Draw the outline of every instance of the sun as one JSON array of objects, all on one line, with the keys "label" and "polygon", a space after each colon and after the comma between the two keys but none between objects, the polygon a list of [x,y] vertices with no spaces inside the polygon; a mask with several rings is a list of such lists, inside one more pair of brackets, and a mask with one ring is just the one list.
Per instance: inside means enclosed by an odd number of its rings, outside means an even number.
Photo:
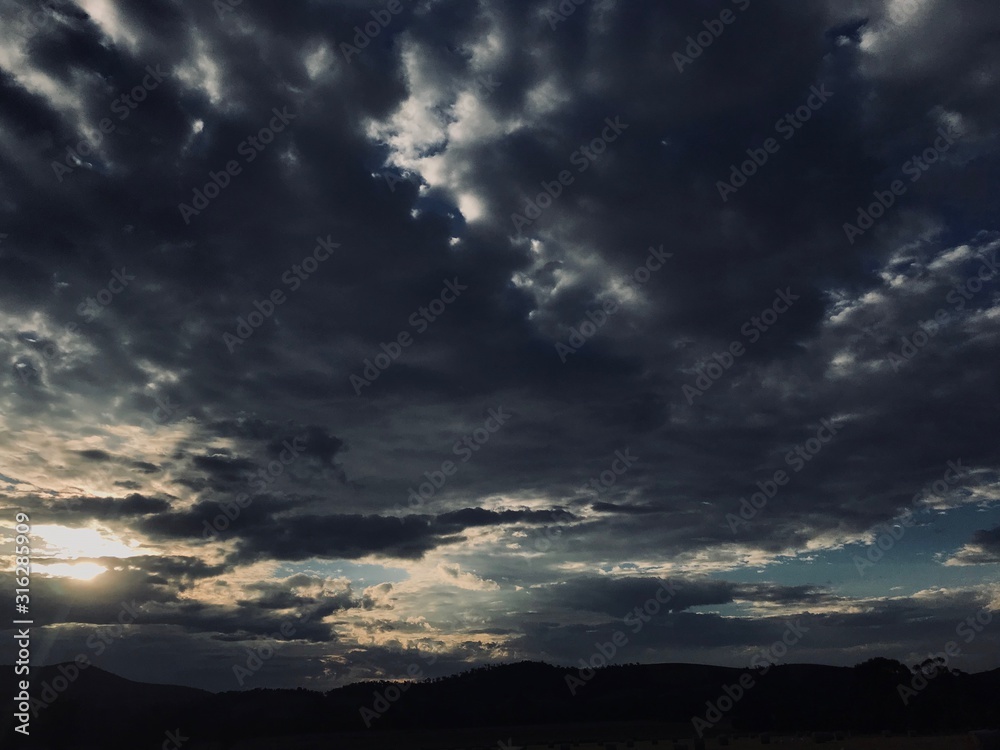
[{"label": "sun", "polygon": [[[111,531],[101,528],[77,528],[43,524],[32,527],[33,569],[50,576],[66,577],[84,581],[92,580],[107,570],[104,566],[91,562],[71,562],[76,559],[104,557],[127,558],[142,554],[137,542],[126,543]],[[46,559],[59,560],[59,562],[46,563]]]},{"label": "sun", "polygon": [[86,563],[64,563],[42,564],[32,565],[33,570],[52,577],[61,577],[84,581],[90,581],[108,570],[105,567],[95,563],[84,562]]}]

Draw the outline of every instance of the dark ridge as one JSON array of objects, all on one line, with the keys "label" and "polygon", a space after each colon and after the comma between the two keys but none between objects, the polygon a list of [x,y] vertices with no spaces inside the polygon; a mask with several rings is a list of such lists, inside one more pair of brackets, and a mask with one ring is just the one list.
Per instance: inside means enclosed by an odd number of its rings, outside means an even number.
[{"label": "dark ridge", "polygon": [[[693,716],[703,718],[706,737],[739,733],[795,733],[812,732],[870,734],[961,734],[977,729],[1000,729],[1000,669],[976,674],[939,670],[903,704],[899,685],[920,686],[920,678],[900,662],[875,658],[852,668],[802,664],[744,669],[688,664],[619,665],[586,672],[533,662],[482,667],[457,675],[412,683],[380,681],[356,683],[324,693],[302,689],[260,689],[214,693],[187,687],[133,682],[92,666],[74,675],[72,663],[32,668],[32,696],[36,701],[30,741],[17,743],[24,748],[104,748],[123,743],[160,748],[167,731],[178,730],[191,741],[184,749],[230,746],[244,740],[270,738],[294,749],[293,736],[335,739],[338,747],[377,747],[397,736],[419,735],[428,738],[423,747],[435,747],[434,737],[441,737],[484,738],[478,745],[495,747],[498,738],[517,735],[522,746],[532,738],[569,742],[598,738],[694,738]],[[13,667],[0,667],[7,694],[16,694]],[[12,728],[8,714],[4,734],[10,736]],[[710,706],[723,709],[717,716],[710,712]],[[89,745],[77,737],[97,738]],[[740,694],[740,681],[751,685]]]}]

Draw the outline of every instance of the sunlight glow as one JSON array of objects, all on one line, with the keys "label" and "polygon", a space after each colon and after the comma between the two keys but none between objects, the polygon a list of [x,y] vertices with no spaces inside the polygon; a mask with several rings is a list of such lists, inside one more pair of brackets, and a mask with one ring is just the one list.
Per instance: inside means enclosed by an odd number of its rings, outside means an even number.
[{"label": "sunlight glow", "polygon": [[132,557],[141,554],[135,543],[130,546],[111,533],[92,528],[72,528],[56,525],[43,525],[33,527],[33,534],[36,539],[35,554],[66,559],[101,557],[105,556],[121,558]]},{"label": "sunlight glow", "polygon": [[33,570],[54,577],[62,577],[85,581],[91,581],[108,569],[95,563],[55,563],[50,565],[36,564],[31,565]]}]

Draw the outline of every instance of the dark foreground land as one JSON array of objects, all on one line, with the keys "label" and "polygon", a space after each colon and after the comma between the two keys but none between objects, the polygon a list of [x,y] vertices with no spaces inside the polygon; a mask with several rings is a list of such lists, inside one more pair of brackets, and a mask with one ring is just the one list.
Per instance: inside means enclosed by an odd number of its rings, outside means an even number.
[{"label": "dark foreground land", "polygon": [[[1000,669],[972,675],[942,671],[902,701],[899,684],[911,685],[911,671],[897,662],[879,658],[853,668],[787,664],[751,673],[754,684],[740,695],[733,687],[747,680],[747,670],[686,664],[629,665],[604,668],[570,692],[566,677],[578,671],[529,662],[478,669],[456,676],[400,686],[389,682],[360,683],[323,693],[305,690],[256,690],[215,694],[191,688],[133,682],[90,666],[71,681],[60,679],[59,665],[32,669],[32,680],[36,711],[28,741],[13,733],[10,714],[0,717],[1,747],[64,750],[91,748],[214,748],[232,750],[358,748],[525,750],[635,750],[689,748],[825,747],[844,750],[1000,748],[995,737],[973,737],[972,730],[1000,730]],[[0,667],[0,683],[6,695],[14,696],[13,669]],[[700,727],[705,745],[696,744]]]},{"label": "dark foreground land", "polygon": [[[696,745],[694,739],[627,739],[636,727],[627,725],[608,726],[574,727],[570,734],[593,732],[595,736],[588,741],[566,741],[546,742],[542,740],[520,741],[510,735],[511,729],[497,730],[494,734],[505,733],[504,738],[487,745],[488,732],[479,731],[431,732],[424,731],[353,735],[318,735],[241,741],[230,745],[211,743],[191,745],[192,748],[208,750],[276,750],[281,747],[290,750],[327,750],[331,748],[385,750],[400,748],[467,750],[683,750],[726,748],[737,750],[772,748],[783,750],[798,750],[802,748],[827,748],[831,750],[976,750],[995,746],[981,741],[970,733],[930,737],[902,736],[871,736],[831,739],[818,732],[816,736],[768,735],[762,740],[761,736],[706,738],[703,745]],[[530,737],[535,737],[542,728],[519,728]]]}]

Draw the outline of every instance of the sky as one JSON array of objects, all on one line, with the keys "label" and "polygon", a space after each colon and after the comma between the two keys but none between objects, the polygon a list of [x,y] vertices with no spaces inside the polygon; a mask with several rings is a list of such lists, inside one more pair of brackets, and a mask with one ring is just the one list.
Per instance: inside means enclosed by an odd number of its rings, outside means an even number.
[{"label": "sky", "polygon": [[[951,666],[971,672],[1000,667],[1000,625],[957,630],[1000,609],[1000,538],[998,176],[1000,11],[992,0],[717,0],[676,4],[649,0],[303,0],[0,2],[0,586],[13,595],[15,514],[31,517],[33,659],[52,664],[83,654],[97,666],[133,679],[223,690],[299,686],[324,690],[362,679],[432,676],[525,659],[578,667],[619,629],[629,634],[612,661],[746,665],[795,623],[804,633],[782,661],[850,665],[881,655],[914,664],[958,640]],[[237,674],[253,653],[269,655],[250,676]]]}]

